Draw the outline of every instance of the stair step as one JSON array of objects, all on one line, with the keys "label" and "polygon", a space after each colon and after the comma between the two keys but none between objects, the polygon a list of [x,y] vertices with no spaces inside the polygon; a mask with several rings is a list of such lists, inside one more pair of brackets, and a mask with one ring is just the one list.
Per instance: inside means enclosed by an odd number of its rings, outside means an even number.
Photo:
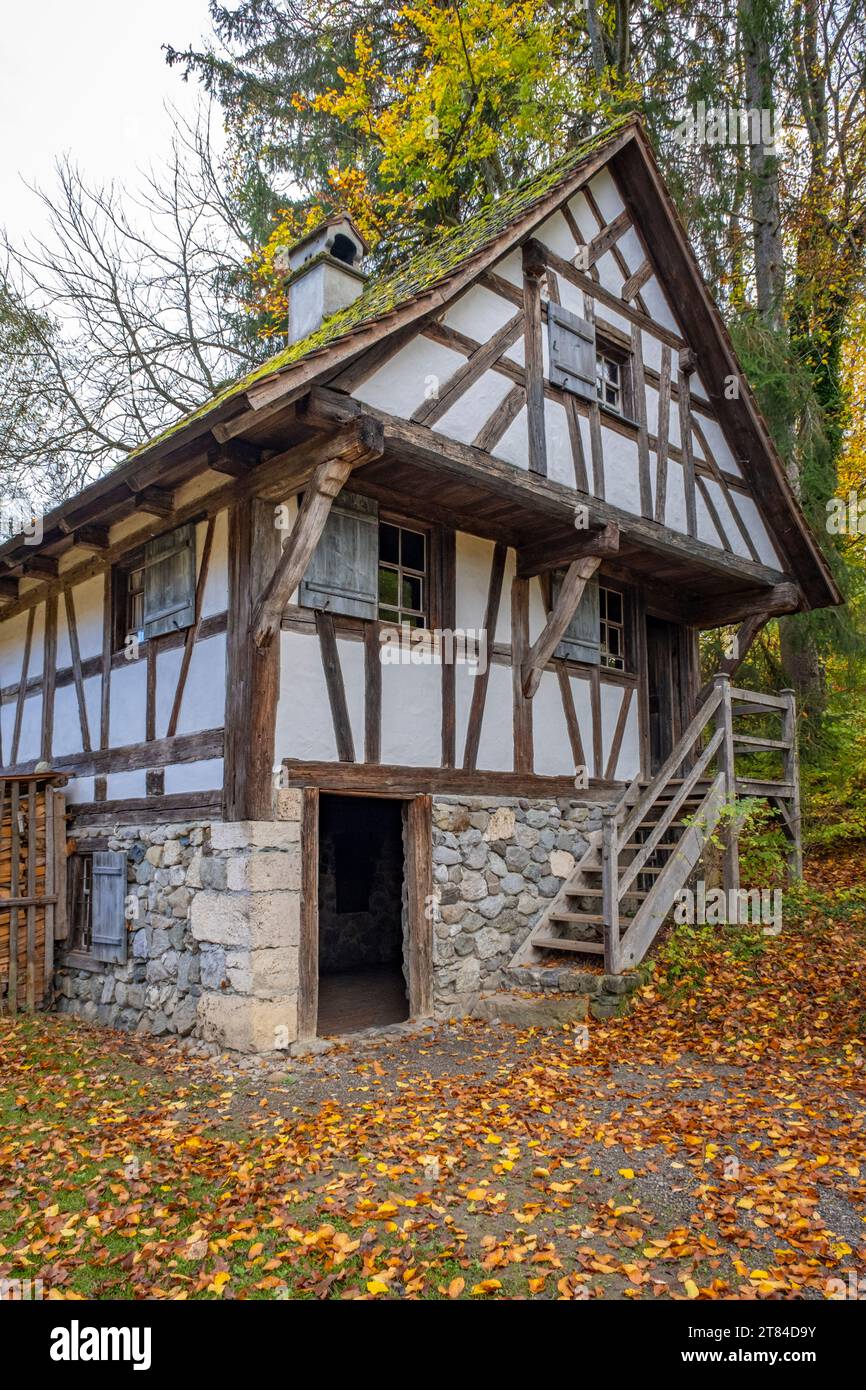
[{"label": "stair step", "polygon": [[603,916],[599,914],[586,913],[582,912],[560,911],[562,912],[551,912],[548,916],[547,921],[552,922],[596,924],[603,923]]},{"label": "stair step", "polygon": [[[586,888],[570,889],[566,888],[566,895],[576,897],[603,897],[603,890],[599,888]],[[628,889],[626,896],[645,897],[649,895],[647,891]]]},{"label": "stair step", "polygon": [[582,942],[574,940],[552,937],[533,938],[532,945],[539,949],[549,949],[575,953],[604,954],[603,942],[587,941]]},{"label": "stair step", "polygon": [[777,716],[785,712],[784,702],[780,701],[779,704],[772,704],[759,701],[749,701],[745,702],[735,700],[731,703],[733,715],[770,714]]},{"label": "stair step", "polygon": [[[661,841],[653,847],[653,853],[660,850],[672,850],[679,848],[679,841],[670,842]],[[627,849],[642,849],[646,847],[646,842],[631,841],[620,848]]]}]

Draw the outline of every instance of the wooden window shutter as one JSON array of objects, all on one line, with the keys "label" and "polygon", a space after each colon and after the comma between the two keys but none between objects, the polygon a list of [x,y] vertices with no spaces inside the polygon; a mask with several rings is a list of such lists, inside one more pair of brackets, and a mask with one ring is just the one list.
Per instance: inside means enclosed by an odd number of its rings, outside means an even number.
[{"label": "wooden window shutter", "polygon": [[299,601],[304,606],[344,615],[370,619],[376,618],[378,609],[378,502],[362,496],[343,492],[337,498],[329,514],[321,537],[300,586]]},{"label": "wooden window shutter", "polygon": [[125,963],[127,955],[127,936],[125,914],[125,903],[127,892],[127,855],[121,852],[103,851],[93,853],[92,862],[91,953],[98,960]]},{"label": "wooden window shutter", "polygon": [[148,542],[145,548],[144,607],[144,635],[146,639],[191,626],[195,619],[195,528],[191,523]]},{"label": "wooden window shutter", "polygon": [[[600,665],[600,612],[598,579],[594,577],[587,582],[573,618],[554,653],[556,658]],[[552,576],[552,600],[555,605],[563,577],[559,573]]]},{"label": "wooden window shutter", "polygon": [[579,396],[594,402],[597,398],[596,375],[596,338],[595,325],[559,305],[548,303],[548,339],[551,382]]}]

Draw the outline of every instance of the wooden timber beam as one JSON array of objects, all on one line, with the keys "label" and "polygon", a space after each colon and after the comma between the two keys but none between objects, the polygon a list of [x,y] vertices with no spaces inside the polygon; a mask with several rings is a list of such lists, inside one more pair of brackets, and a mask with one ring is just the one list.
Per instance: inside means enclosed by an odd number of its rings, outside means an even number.
[{"label": "wooden timber beam", "polygon": [[545,429],[545,395],[543,357],[541,284],[547,269],[542,247],[536,240],[530,240],[523,246],[523,310],[529,467],[530,474],[547,476],[546,434]]},{"label": "wooden timber beam", "polygon": [[730,624],[755,615],[762,615],[762,620],[766,621],[772,617],[798,611],[802,605],[802,596],[797,586],[790,582],[781,582],[767,591],[741,590],[720,594],[690,605],[687,621],[693,626],[709,628]]},{"label": "wooden timber beam", "polygon": [[539,686],[543,669],[552,656],[574,615],[588,581],[600,566],[601,558],[597,556],[588,556],[571,562],[566,573],[555,605],[544,628],[529,652],[521,668],[521,678],[523,694],[526,699],[531,699]]},{"label": "wooden timber beam", "polygon": [[[770,619],[771,614],[767,612],[759,612],[747,617],[740,626],[734,639],[733,653],[723,658],[715,675],[726,675],[731,679],[740,668],[759,633]],[[714,687],[715,676],[702,686],[698,693],[696,703],[698,707],[708,697]]]},{"label": "wooden timber beam", "polygon": [[154,486],[148,486],[134,494],[134,500],[135,508],[139,511],[161,517],[170,517],[174,511],[174,494],[170,490]]},{"label": "wooden timber beam", "polygon": [[87,524],[78,528],[72,533],[74,545],[79,548],[95,552],[101,552],[107,549],[109,544],[109,527],[96,524]]},{"label": "wooden timber beam", "polygon": [[253,445],[241,439],[232,439],[224,443],[217,443],[207,454],[207,467],[214,471],[241,478],[246,476],[261,461],[261,451]]},{"label": "wooden timber beam", "polygon": [[19,595],[19,583],[17,579],[13,577],[0,577],[0,599],[13,601],[17,599]]},{"label": "wooden timber beam", "polygon": [[56,578],[58,574],[59,564],[57,557],[40,553],[36,553],[30,556],[23,556],[20,562],[23,573],[28,576],[35,576],[47,578]]},{"label": "wooden timber beam", "polygon": [[255,606],[251,628],[255,645],[260,649],[269,645],[280,624],[282,612],[291,594],[300,582],[320,538],[334,499],[354,469],[382,455],[384,448],[384,432],[380,423],[362,416],[356,424],[338,434],[332,441],[331,456],[317,466],[304,493],[303,501],[289,540],[283,549],[272,577]]},{"label": "wooden timber beam", "polygon": [[546,541],[521,549],[517,552],[517,575],[521,578],[529,578],[567,565],[578,559],[595,556],[601,558],[618,554],[620,543],[620,531],[617,523],[609,522],[599,528],[575,533],[574,537],[553,547]]}]

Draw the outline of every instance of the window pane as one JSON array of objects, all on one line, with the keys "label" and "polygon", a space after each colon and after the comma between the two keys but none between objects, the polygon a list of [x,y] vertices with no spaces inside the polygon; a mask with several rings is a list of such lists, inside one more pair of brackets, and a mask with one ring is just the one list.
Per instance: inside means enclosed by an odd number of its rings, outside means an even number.
[{"label": "window pane", "polygon": [[422,581],[415,576],[404,575],[402,581],[401,602],[403,606],[418,610],[422,608]]},{"label": "window pane", "polygon": [[395,606],[398,602],[398,574],[396,570],[379,567],[379,601]]},{"label": "window pane", "polygon": [[607,632],[607,649],[610,654],[617,657],[620,653],[620,630],[614,627],[608,627]]},{"label": "window pane", "polygon": [[405,568],[423,571],[425,567],[424,559],[425,543],[425,538],[422,534],[401,528],[402,563]]},{"label": "window pane", "polygon": [[380,560],[394,564],[399,563],[399,528],[383,522],[379,528],[379,548]]},{"label": "window pane", "polygon": [[605,368],[607,377],[612,381],[618,382],[619,378],[619,364],[607,358],[605,360]]},{"label": "window pane", "polygon": [[618,624],[622,623],[622,596],[618,591],[606,590],[606,608],[607,616],[610,621]]},{"label": "window pane", "polygon": [[379,617],[381,621],[399,625],[399,616],[398,611],[380,607],[379,612]]}]

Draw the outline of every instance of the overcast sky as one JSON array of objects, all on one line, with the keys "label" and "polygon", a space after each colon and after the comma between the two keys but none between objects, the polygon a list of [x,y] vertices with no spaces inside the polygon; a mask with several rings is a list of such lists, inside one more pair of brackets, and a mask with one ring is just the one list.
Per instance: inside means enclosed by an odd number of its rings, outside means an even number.
[{"label": "overcast sky", "polygon": [[170,141],[170,121],[163,107],[168,100],[185,113],[195,109],[199,84],[183,82],[178,69],[168,69],[160,46],[168,42],[179,49],[198,42],[209,33],[208,0],[6,0],[0,7],[0,220],[16,238],[43,225],[39,203],[21,182],[50,183],[54,159],[67,150],[91,179],[134,178],[135,169],[160,160]]}]

